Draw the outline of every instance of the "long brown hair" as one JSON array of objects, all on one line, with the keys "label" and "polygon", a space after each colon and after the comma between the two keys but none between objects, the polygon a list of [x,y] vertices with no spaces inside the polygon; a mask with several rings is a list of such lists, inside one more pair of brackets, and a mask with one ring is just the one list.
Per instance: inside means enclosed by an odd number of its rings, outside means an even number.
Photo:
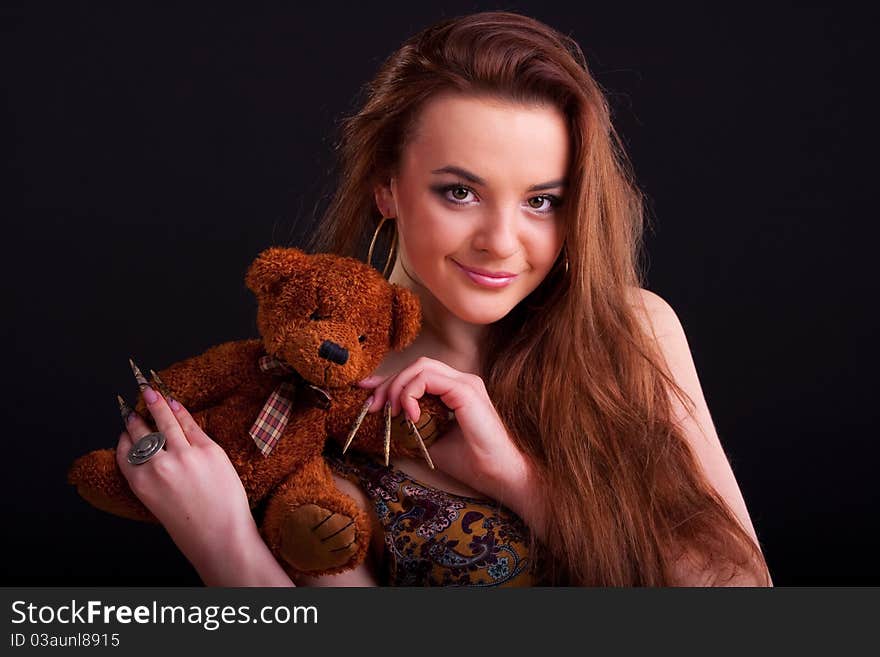
[{"label": "long brown hair", "polygon": [[411,37],[383,63],[374,79],[365,85],[362,107],[341,121],[337,190],[306,249],[361,257],[381,215],[374,203],[373,186],[394,174],[422,104],[441,90],[492,96],[520,103],[554,103],[567,118],[572,154],[563,211],[568,272],[560,260],[542,284],[503,318],[490,326],[480,352],[485,386],[515,442],[534,461],[551,519],[541,546],[542,583],[603,586],[668,585],[673,583],[674,564],[685,555],[710,576],[705,583],[723,583],[719,574],[745,567],[768,584],[766,565],[761,551],[702,473],[699,464],[673,419],[670,389],[691,410],[694,404],[672,379],[656,345],[637,318],[638,288],[643,287],[640,260],[645,219],[643,197],[635,184],[630,163],[611,121],[607,100],[591,75],[578,43],[535,19],[512,12],[483,12],[441,21]]}]

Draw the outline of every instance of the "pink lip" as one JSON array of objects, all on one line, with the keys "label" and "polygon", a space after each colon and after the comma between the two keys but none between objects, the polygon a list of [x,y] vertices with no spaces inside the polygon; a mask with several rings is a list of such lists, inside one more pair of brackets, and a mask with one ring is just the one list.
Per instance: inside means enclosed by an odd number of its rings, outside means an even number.
[{"label": "pink lip", "polygon": [[502,271],[493,272],[491,271],[473,267],[466,267],[453,260],[457,264],[464,269],[471,272],[484,276],[494,278],[507,278],[514,277],[518,274],[510,272]]},{"label": "pink lip", "polygon": [[483,270],[468,268],[461,265],[456,261],[452,260],[472,281],[480,285],[488,287],[497,288],[506,286],[516,278],[517,274],[513,274],[508,272],[490,272]]}]

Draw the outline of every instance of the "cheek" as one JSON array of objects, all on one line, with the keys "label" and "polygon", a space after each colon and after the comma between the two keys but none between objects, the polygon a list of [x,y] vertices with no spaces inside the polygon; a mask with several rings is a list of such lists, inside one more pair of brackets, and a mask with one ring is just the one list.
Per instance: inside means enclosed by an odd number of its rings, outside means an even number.
[{"label": "cheek", "polygon": [[527,248],[531,258],[533,267],[538,268],[545,271],[550,269],[555,261],[562,246],[562,231],[556,226],[539,226],[532,235],[530,235]]},{"label": "cheek", "polygon": [[462,237],[460,230],[463,226],[460,216],[456,222],[455,212],[445,209],[429,197],[410,204],[407,208],[406,221],[403,227],[407,249],[412,259],[417,260],[441,258],[455,250]]}]

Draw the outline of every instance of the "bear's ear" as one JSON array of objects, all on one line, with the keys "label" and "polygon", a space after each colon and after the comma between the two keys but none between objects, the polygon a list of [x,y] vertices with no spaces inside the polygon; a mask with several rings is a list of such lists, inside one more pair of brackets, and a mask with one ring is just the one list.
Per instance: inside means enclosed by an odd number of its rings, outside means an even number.
[{"label": "bear's ear", "polygon": [[265,294],[278,282],[289,277],[300,268],[307,266],[308,255],[299,249],[292,247],[270,247],[259,254],[249,267],[245,277],[245,284],[254,294],[259,295]]},{"label": "bear's ear", "polygon": [[392,321],[390,343],[392,350],[401,351],[412,343],[420,332],[421,324],[421,309],[419,297],[410,290],[396,284],[392,284],[393,295],[392,300]]}]

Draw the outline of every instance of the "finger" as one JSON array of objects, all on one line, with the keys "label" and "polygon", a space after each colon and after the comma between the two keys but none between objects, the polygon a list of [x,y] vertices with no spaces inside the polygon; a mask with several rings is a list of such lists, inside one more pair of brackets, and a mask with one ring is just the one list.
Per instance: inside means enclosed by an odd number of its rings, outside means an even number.
[{"label": "finger", "polygon": [[127,466],[130,465],[127,461],[127,455],[130,451],[133,445],[133,441],[128,431],[123,431],[120,435],[117,443],[115,456],[118,465],[123,472],[125,472]]},{"label": "finger", "polygon": [[169,407],[177,419],[183,432],[190,444],[194,446],[214,443],[213,439],[211,439],[194,419],[190,413],[178,400],[175,399],[169,403]]},{"label": "finger", "polygon": [[389,381],[385,389],[386,398],[386,402],[391,404],[391,416],[395,417],[399,415],[401,408],[399,401],[399,391],[416,376],[420,373],[417,371],[405,370],[400,372],[393,381]]},{"label": "finger", "polygon": [[137,425],[139,420],[141,425],[145,424],[139,413],[130,407],[127,402],[121,395],[117,393],[117,400],[121,416],[126,429],[120,434],[115,451],[115,455],[118,466],[122,472],[128,476],[126,470],[127,464],[127,455],[130,451],[134,442],[128,428],[131,427],[132,430],[143,430],[145,427]]},{"label": "finger", "polygon": [[374,398],[374,402],[370,407],[370,412],[382,411],[384,414],[385,402],[389,400],[393,403],[391,411],[392,416],[397,416],[399,412],[399,405],[394,394],[392,394],[392,387],[397,386],[397,391],[407,382],[420,371],[428,359],[424,358],[420,358],[401,370],[387,377],[375,387],[372,394]]},{"label": "finger", "polygon": [[387,377],[373,389],[372,395],[373,399],[373,403],[369,407],[370,414],[381,410],[384,414],[384,404],[387,397],[387,389],[400,373],[399,372]]},{"label": "finger", "polygon": [[126,431],[132,444],[136,443],[139,439],[154,431],[144,418],[136,411],[132,411],[126,418],[125,423]]},{"label": "finger", "polygon": [[[443,377],[447,380],[463,382],[465,374],[439,361],[423,357],[418,359],[409,366],[401,371],[394,381],[390,382],[387,388],[387,397],[392,403],[392,415],[396,416],[401,408],[401,390],[423,372]],[[422,387],[422,396],[424,393],[424,387]]]},{"label": "finger", "polygon": [[380,384],[387,378],[379,375],[371,375],[357,382],[357,386],[365,388],[370,388]]},{"label": "finger", "polygon": [[[409,418],[415,423],[419,422],[421,412],[418,400],[424,396],[430,387],[433,394],[444,394],[461,385],[461,381],[443,373],[429,370],[422,370],[401,388],[397,396],[397,402]],[[389,395],[394,395],[394,390],[389,390]]]},{"label": "finger", "polygon": [[145,403],[157,426],[157,430],[165,435],[167,447],[169,451],[184,449],[191,446],[177,418],[162,395],[149,386],[144,386],[142,393]]}]

